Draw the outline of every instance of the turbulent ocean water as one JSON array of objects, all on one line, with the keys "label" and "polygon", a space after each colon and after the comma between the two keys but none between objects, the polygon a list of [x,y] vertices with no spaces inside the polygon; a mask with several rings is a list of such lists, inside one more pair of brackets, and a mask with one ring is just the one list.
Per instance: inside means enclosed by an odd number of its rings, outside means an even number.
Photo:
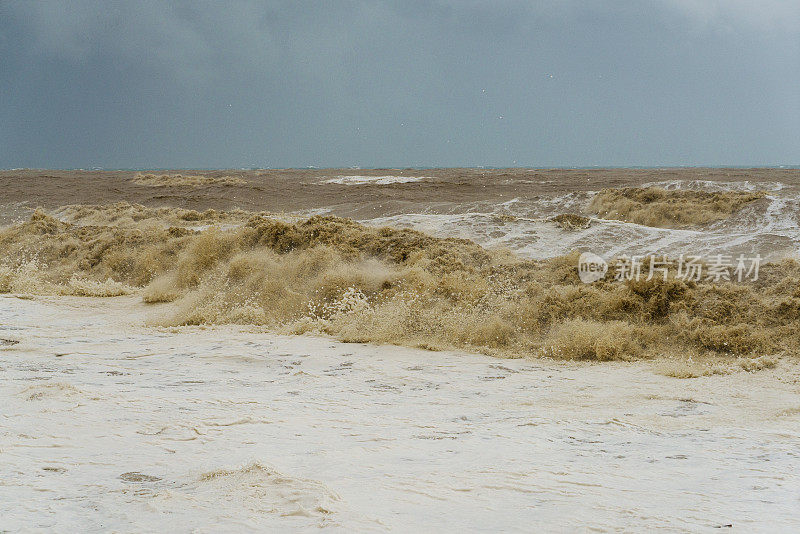
[{"label": "turbulent ocean water", "polygon": [[[488,247],[506,247],[530,258],[547,258],[586,248],[608,257],[624,254],[760,254],[769,260],[797,254],[800,237],[798,222],[800,199],[800,171],[792,169],[661,169],[639,170],[617,169],[590,170],[462,169],[352,171],[354,170],[315,170],[253,171],[218,171],[202,173],[210,178],[207,183],[176,182],[170,187],[149,187],[133,181],[134,172],[72,171],[0,171],[0,183],[5,193],[3,216],[6,222],[26,215],[25,207],[55,208],[71,204],[105,204],[122,201],[150,206],[167,206],[198,210],[239,208],[245,210],[306,215],[330,214],[378,225],[407,226],[440,236],[463,237]],[[567,234],[547,219],[563,213],[581,213],[601,189],[633,186],[676,190],[765,192],[765,198],[736,213],[735,217],[698,229],[666,229],[595,218],[589,228]],[[197,176],[196,171],[184,171],[183,176]]]},{"label": "turbulent ocean water", "polygon": [[[322,170],[163,172],[2,171],[0,210],[0,392],[6,404],[0,416],[0,531],[48,530],[213,532],[223,530],[444,531],[550,530],[791,531],[799,528],[800,367],[797,362],[800,274],[797,264],[800,171],[789,169],[450,170]],[[766,265],[758,283],[581,283],[577,275],[577,252],[592,252],[610,261],[624,255],[760,256]],[[645,208],[607,191],[622,187],[656,192]]]}]

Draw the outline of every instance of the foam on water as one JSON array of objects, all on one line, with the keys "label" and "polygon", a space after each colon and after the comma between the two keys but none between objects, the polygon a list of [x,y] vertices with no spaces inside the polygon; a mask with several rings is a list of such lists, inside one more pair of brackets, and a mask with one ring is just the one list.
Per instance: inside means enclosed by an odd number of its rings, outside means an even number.
[{"label": "foam on water", "polygon": [[553,257],[577,250],[594,252],[608,258],[620,255],[635,255],[664,254],[676,257],[681,254],[707,256],[717,255],[760,254],[764,259],[775,260],[785,257],[795,257],[800,247],[800,196],[780,183],[724,182],[674,180],[645,184],[673,189],[702,189],[710,191],[740,190],[745,191],[770,190],[763,201],[745,207],[732,217],[697,229],[678,229],[658,228],[617,221],[593,218],[589,229],[565,230],[548,219],[560,213],[585,214],[585,209],[596,192],[578,192],[529,198],[519,197],[493,205],[482,203],[461,206],[458,213],[408,213],[370,219],[369,224],[409,227],[439,236],[471,239],[486,247],[505,247],[528,257],[540,259]]},{"label": "foam on water", "polygon": [[499,360],[481,355],[338,343],[318,338],[275,336],[229,327],[153,330],[141,326],[146,308],[133,297],[23,300],[0,296],[0,336],[21,340],[16,346],[3,348],[0,394],[4,400],[0,489],[0,528],[9,530],[90,532],[131,531],[217,532],[222,531],[424,531],[633,530],[700,531],[731,524],[742,530],[796,531],[800,526],[796,512],[798,420],[797,368],[788,366],[771,371],[679,380],[653,374],[648,363],[589,365],[538,360]]},{"label": "foam on water", "polygon": [[372,176],[352,175],[350,176],[339,176],[325,180],[320,183],[329,184],[356,185],[372,184],[383,185],[398,183],[404,183],[417,182],[427,177],[390,176]]}]

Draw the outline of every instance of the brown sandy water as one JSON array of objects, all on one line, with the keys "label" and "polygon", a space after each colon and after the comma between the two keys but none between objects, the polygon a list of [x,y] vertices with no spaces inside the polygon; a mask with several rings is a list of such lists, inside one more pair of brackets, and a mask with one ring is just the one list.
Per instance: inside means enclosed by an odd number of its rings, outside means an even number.
[{"label": "brown sandy water", "polygon": [[[800,169],[690,169],[599,169],[595,170],[531,169],[391,169],[369,170],[343,169],[284,170],[168,171],[163,174],[203,177],[223,183],[158,187],[137,183],[141,173],[130,171],[50,171],[36,170],[0,171],[0,224],[25,219],[36,206],[51,209],[72,204],[105,204],[124,202],[152,207],[174,207],[199,211],[240,209],[255,212],[335,215],[378,224],[413,227],[439,236],[463,237],[488,247],[504,246],[530,257],[551,257],[587,247],[603,255],[662,253],[709,254],[724,249],[727,254],[758,253],[771,259],[795,254],[800,242],[797,227],[800,192]],[[599,219],[583,232],[561,233],[542,220],[563,213],[585,213],[595,193],[606,188],[637,187],[645,185],[713,191],[765,191],[768,198],[749,207],[732,219],[701,229],[664,229]],[[498,222],[497,215],[516,217]]]},{"label": "brown sandy water", "polygon": [[[414,213],[467,211],[482,204],[497,204],[516,199],[528,200],[553,195],[596,191],[602,188],[640,186],[646,183],[711,181],[721,184],[780,184],[795,191],[800,187],[800,169],[714,169],[692,168],[688,169],[575,169],[381,169],[377,170],[343,169],[234,170],[206,171],[176,170],[162,173],[224,178],[229,176],[246,180],[244,184],[204,184],[199,186],[153,187],[136,183],[137,171],[86,171],[28,170],[0,171],[0,188],[3,192],[3,204],[21,204],[31,207],[53,208],[69,204],[104,204],[123,201],[154,207],[168,206],[199,210],[212,209],[225,210],[237,208],[253,211],[292,212],[325,208],[335,215],[360,219]],[[410,182],[383,180],[379,177],[397,177],[414,180]]]},{"label": "brown sandy water", "polygon": [[[509,263],[524,276],[528,259],[537,261],[589,250],[610,259],[621,254],[760,254],[770,261],[797,258],[800,170],[777,169],[547,170],[385,170],[324,169],[273,171],[169,171],[191,179],[138,179],[135,172],[0,171],[0,223],[27,221],[37,206],[47,211],[3,251],[5,260],[64,248],[44,265],[33,262],[0,271],[0,284],[12,280],[0,302],[0,390],[7,401],[0,416],[0,530],[138,530],[217,531],[221,529],[450,530],[629,530],[700,531],[730,525],[740,531],[798,530],[799,368],[795,356],[735,353],[720,373],[682,354],[680,360],[589,363],[524,358],[504,360],[462,351],[440,351],[333,341],[324,337],[276,336],[275,309],[339,284],[344,291],[322,301],[319,324],[294,329],[360,340],[347,321],[403,318],[404,324],[419,328],[419,309],[428,314],[424,327],[454,325],[454,332],[480,331],[486,351],[505,330],[486,319],[502,309],[512,318],[519,314],[502,299],[521,291],[486,275]],[[763,196],[706,225],[667,229],[599,218],[589,208],[601,189],[643,186],[702,192],[763,192]],[[793,339],[794,268],[782,267],[759,286],[704,288],[718,306],[736,308],[722,320],[727,327],[744,320],[754,340],[761,320],[772,329],[767,337]],[[368,227],[413,228],[434,236],[468,239],[452,249],[438,241],[333,224],[324,247],[292,255],[276,240],[268,250],[243,248],[232,258],[224,255],[230,235],[274,237],[277,219],[293,224],[315,214],[352,217]],[[180,272],[143,290],[131,280],[104,280],[137,244],[152,237],[191,245],[193,255],[162,256]],[[417,295],[377,314],[368,298],[400,279],[436,289],[444,283],[459,305],[416,307]],[[627,335],[631,325],[616,318],[609,322],[571,321],[554,325],[555,340],[599,335],[605,345]],[[472,279],[436,278],[436,256],[453,252],[460,261],[498,261]],[[542,298],[577,295],[584,316],[603,290],[550,280],[561,272],[558,266],[535,284],[549,284]],[[386,239],[394,259],[347,256],[354,243],[370,246],[367,239]],[[396,246],[429,243],[434,256],[410,263]],[[266,327],[223,325],[160,327],[189,317],[210,323],[264,323]],[[550,219],[564,212],[588,217],[589,224],[566,228]],[[390,321],[372,340],[407,344]],[[176,283],[185,293],[173,304],[144,305],[142,297],[163,301]],[[702,320],[723,313],[699,300],[695,311]],[[473,244],[512,251],[513,262],[499,252],[481,253]],[[267,212],[250,231],[246,226],[254,212]],[[781,299],[787,299],[787,315],[776,315]],[[683,327],[667,319],[664,333]],[[765,307],[745,315],[747,302]],[[682,380],[663,375],[710,375]],[[352,241],[335,240],[348,227]],[[610,346],[615,358],[629,345]],[[84,246],[92,254],[71,257]]]}]

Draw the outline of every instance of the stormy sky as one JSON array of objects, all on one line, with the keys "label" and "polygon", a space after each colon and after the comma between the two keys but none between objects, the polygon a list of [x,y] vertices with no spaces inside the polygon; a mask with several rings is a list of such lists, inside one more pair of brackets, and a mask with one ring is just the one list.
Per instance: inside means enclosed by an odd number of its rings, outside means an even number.
[{"label": "stormy sky", "polygon": [[500,1],[160,2],[63,1],[46,2],[0,0],[0,168],[205,168],[343,166],[380,167],[433,166],[588,166],[757,165],[800,164],[800,3],[793,0]]}]

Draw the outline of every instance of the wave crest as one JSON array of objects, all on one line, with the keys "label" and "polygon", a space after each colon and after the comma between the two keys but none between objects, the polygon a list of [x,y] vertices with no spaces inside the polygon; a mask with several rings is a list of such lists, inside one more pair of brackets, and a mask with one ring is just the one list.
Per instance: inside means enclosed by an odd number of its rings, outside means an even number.
[{"label": "wave crest", "polygon": [[[621,283],[605,280],[588,285],[579,282],[576,253],[547,260],[528,260],[504,250],[486,250],[468,239],[438,238],[410,229],[369,227],[344,218],[318,216],[293,222],[255,214],[242,225],[198,230],[156,224],[151,216],[124,226],[94,225],[78,226],[36,211],[28,222],[0,230],[0,248],[6,252],[5,269],[18,278],[6,283],[0,275],[0,291],[14,291],[33,276],[22,267],[34,260],[36,281],[25,291],[46,293],[75,285],[75,280],[112,283],[140,292],[146,302],[170,302],[158,323],[165,325],[235,323],[264,325],[286,333],[323,333],[348,341],[392,343],[436,349],[460,348],[504,356],[548,356],[571,359],[629,359],[668,354],[703,356],[753,356],[798,351],[800,338],[795,325],[800,316],[800,264],[792,260],[763,266],[758,282],[748,284],[651,280]],[[84,294],[115,294],[83,289]]]}]

